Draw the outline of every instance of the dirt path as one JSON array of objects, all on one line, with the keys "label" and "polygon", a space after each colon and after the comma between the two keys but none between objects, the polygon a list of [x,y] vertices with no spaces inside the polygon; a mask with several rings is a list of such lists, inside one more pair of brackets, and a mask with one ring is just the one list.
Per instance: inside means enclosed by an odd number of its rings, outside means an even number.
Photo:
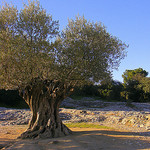
[{"label": "dirt path", "polygon": [[73,135],[68,136],[64,137],[51,139],[33,140],[16,140],[17,136],[18,136],[28,127],[26,126],[18,125],[20,126],[8,126],[0,127],[0,148],[1,148],[7,145],[7,147],[2,149],[13,150],[150,150],[150,136],[143,136],[138,134],[134,132],[123,131],[110,129],[99,129],[79,128],[72,128],[73,132],[74,131]]}]

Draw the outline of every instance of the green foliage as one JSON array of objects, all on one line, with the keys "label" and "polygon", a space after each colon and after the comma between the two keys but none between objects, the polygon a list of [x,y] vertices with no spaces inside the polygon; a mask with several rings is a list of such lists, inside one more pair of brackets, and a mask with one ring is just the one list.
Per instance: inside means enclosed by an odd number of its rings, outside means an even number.
[{"label": "green foliage", "polygon": [[28,108],[26,104],[23,99],[19,96],[19,94],[17,90],[6,90],[2,89],[4,90],[0,90],[0,106],[8,107],[23,108]]},{"label": "green foliage", "polygon": [[47,78],[51,76],[50,70],[52,65],[54,61],[54,55],[52,50],[51,43],[50,43],[58,32],[58,21],[53,21],[51,16],[40,6],[38,2],[32,1],[28,5],[24,5],[24,8],[20,12],[13,6],[6,4],[1,7],[0,14],[0,73],[1,71],[0,78],[0,88],[14,88],[26,84],[33,78],[40,76]]},{"label": "green foliage", "polygon": [[125,58],[125,49],[127,46],[118,39],[117,38],[112,36],[107,32],[105,27],[100,23],[89,22],[83,17],[77,16],[75,20],[69,20],[69,22],[66,28],[57,39],[56,42],[57,46],[56,48],[57,62],[59,65],[59,78],[61,78],[65,80],[75,80],[80,82],[81,83],[87,84],[89,81],[93,83],[96,81],[110,77],[112,69],[113,68],[117,68],[121,59]]},{"label": "green foliage", "polygon": [[77,87],[76,86],[75,91],[72,97],[72,98],[79,97],[76,99],[80,99],[84,96],[86,96],[91,97],[95,99],[95,97],[98,97],[98,99],[103,99],[119,101],[121,100],[121,95],[119,94],[123,91],[123,87],[122,83],[121,83],[117,81],[111,80],[106,81],[108,82],[101,82],[101,84],[99,85],[92,85],[94,84],[89,85],[85,85],[81,87]]},{"label": "green foliage", "polygon": [[121,93],[122,98],[127,99],[125,100],[130,100],[138,102],[142,102],[146,101],[150,99],[149,94],[150,96],[150,91],[149,89],[150,85],[149,78],[145,76],[149,75],[147,74],[149,73],[141,68],[137,68],[139,69],[130,70],[126,70],[122,76],[124,79],[124,89]]},{"label": "green foliage", "polygon": [[142,88],[145,93],[150,93],[150,77],[145,77],[141,79],[140,82],[139,87]]},{"label": "green foliage", "polygon": [[143,91],[143,99],[148,100],[146,101],[150,101],[150,78],[149,77],[145,77],[141,79],[139,84],[138,87],[140,89]]},{"label": "green foliage", "polygon": [[[12,5],[6,4],[0,8],[0,73],[0,88],[10,89],[13,88],[21,88],[26,86],[32,79],[39,78],[43,80],[47,79],[54,80],[58,80],[64,83],[74,86],[77,84],[84,85],[88,85],[111,77],[112,69],[118,68],[120,62],[126,55],[126,51],[127,45],[117,38],[106,31],[105,26],[100,23],[96,23],[88,21],[83,17],[77,16],[75,20],[69,20],[66,28],[58,36],[58,21],[54,21],[51,15],[47,14],[45,10],[40,5],[38,1],[29,1],[28,5],[24,5],[23,9],[19,11]],[[93,89],[89,89],[92,87],[85,86],[85,91],[89,90],[87,94],[93,94]]]},{"label": "green foliage", "polygon": [[117,81],[111,80],[106,82],[101,82],[101,85],[99,86],[99,90],[98,90],[101,97],[107,99],[116,100],[120,100],[120,92],[122,91],[123,87],[121,83]]},{"label": "green foliage", "polygon": [[130,82],[134,82],[135,80],[135,82],[140,80],[142,78],[147,76],[148,74],[149,73],[141,68],[137,68],[139,69],[130,70],[126,70],[123,74],[123,76],[122,74],[124,84],[130,84]]},{"label": "green foliage", "polygon": [[98,90],[99,86],[91,84],[90,85],[78,86],[76,86],[74,91],[73,96],[82,96],[80,97],[87,96],[94,97],[95,96],[99,96],[99,94]]}]

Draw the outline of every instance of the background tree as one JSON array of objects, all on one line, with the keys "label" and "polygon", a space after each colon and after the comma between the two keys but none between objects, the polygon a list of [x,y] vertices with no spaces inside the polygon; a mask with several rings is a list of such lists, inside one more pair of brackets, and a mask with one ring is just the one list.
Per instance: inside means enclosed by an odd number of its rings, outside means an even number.
[{"label": "background tree", "polygon": [[[25,101],[19,96],[19,94],[17,90],[7,90],[3,89],[1,90],[0,91],[0,105],[6,107],[6,106],[13,107],[17,107],[21,104],[19,103],[27,104],[23,102]],[[27,106],[26,104],[25,106]]]},{"label": "background tree", "polygon": [[148,74],[148,72],[147,71],[142,69],[143,68],[137,68],[139,69],[130,70],[126,70],[123,74],[123,76],[122,74],[124,84],[126,84],[126,85],[131,83],[129,82],[134,82],[135,80],[135,82],[140,80],[142,78],[147,76]]},{"label": "background tree", "polygon": [[105,99],[112,100],[120,100],[121,98],[120,93],[123,89],[123,87],[122,83],[121,83],[117,81],[112,80],[105,82],[101,82],[100,87],[99,85],[99,90],[98,90],[101,97]]},{"label": "background tree", "polygon": [[144,91],[145,92],[150,93],[150,77],[146,77],[142,78],[142,80],[140,81],[140,85],[141,84]]},{"label": "background tree", "polygon": [[126,70],[122,76],[124,81],[123,86],[124,84],[124,90],[121,94],[123,98],[124,97],[126,99],[130,99],[134,101],[138,101],[139,102],[144,100],[143,96],[143,92],[142,88],[139,88],[139,85],[142,79],[146,77],[148,74],[149,73],[141,68],[137,68],[139,69],[130,70]]},{"label": "background tree", "polygon": [[98,91],[99,87],[98,85],[90,84],[84,84],[86,85],[76,86],[74,89],[74,91],[72,95],[70,96],[73,98],[86,96],[85,97],[89,96],[87,97],[93,97],[98,96],[96,97],[100,96]]},{"label": "background tree", "polygon": [[144,101],[150,101],[150,77],[145,77],[141,79],[139,83],[138,88],[140,88],[143,92],[143,97]]},{"label": "background tree", "polygon": [[84,17],[78,17],[74,20],[70,20],[65,30],[55,40],[54,38],[58,33],[58,21],[53,21],[52,16],[48,15],[44,9],[38,3],[33,1],[26,5],[24,7],[20,12],[13,6],[7,4],[1,8],[0,13],[0,73],[1,71],[0,80],[0,84],[1,88],[20,88],[20,93],[29,106],[33,114],[31,121],[30,121],[28,130],[20,136],[23,138],[48,137],[56,137],[70,134],[71,132],[62,122],[59,116],[59,107],[61,102],[72,93],[75,85],[80,84],[94,83],[95,82],[111,76],[112,69],[117,68],[120,62],[125,56],[125,49],[127,46],[115,37],[109,34],[101,23],[88,22]]}]

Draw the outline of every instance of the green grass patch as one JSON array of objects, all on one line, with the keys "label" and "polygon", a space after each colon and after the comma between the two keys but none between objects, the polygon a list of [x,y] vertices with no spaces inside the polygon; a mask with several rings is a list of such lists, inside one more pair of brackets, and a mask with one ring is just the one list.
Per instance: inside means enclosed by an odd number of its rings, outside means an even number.
[{"label": "green grass patch", "polygon": [[81,122],[83,123],[66,123],[65,125],[70,128],[87,128],[100,129],[113,129],[110,127],[105,126],[92,123],[85,123]]}]

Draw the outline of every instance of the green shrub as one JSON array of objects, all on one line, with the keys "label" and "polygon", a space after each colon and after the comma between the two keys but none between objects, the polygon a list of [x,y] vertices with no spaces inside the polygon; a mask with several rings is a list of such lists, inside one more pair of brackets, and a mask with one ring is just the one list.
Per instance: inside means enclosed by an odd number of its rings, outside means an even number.
[{"label": "green shrub", "polygon": [[18,90],[6,90],[2,89],[1,91],[0,89],[0,104],[1,106],[12,107],[19,108],[17,107],[24,108],[28,108],[26,103],[25,102],[19,95]]}]

